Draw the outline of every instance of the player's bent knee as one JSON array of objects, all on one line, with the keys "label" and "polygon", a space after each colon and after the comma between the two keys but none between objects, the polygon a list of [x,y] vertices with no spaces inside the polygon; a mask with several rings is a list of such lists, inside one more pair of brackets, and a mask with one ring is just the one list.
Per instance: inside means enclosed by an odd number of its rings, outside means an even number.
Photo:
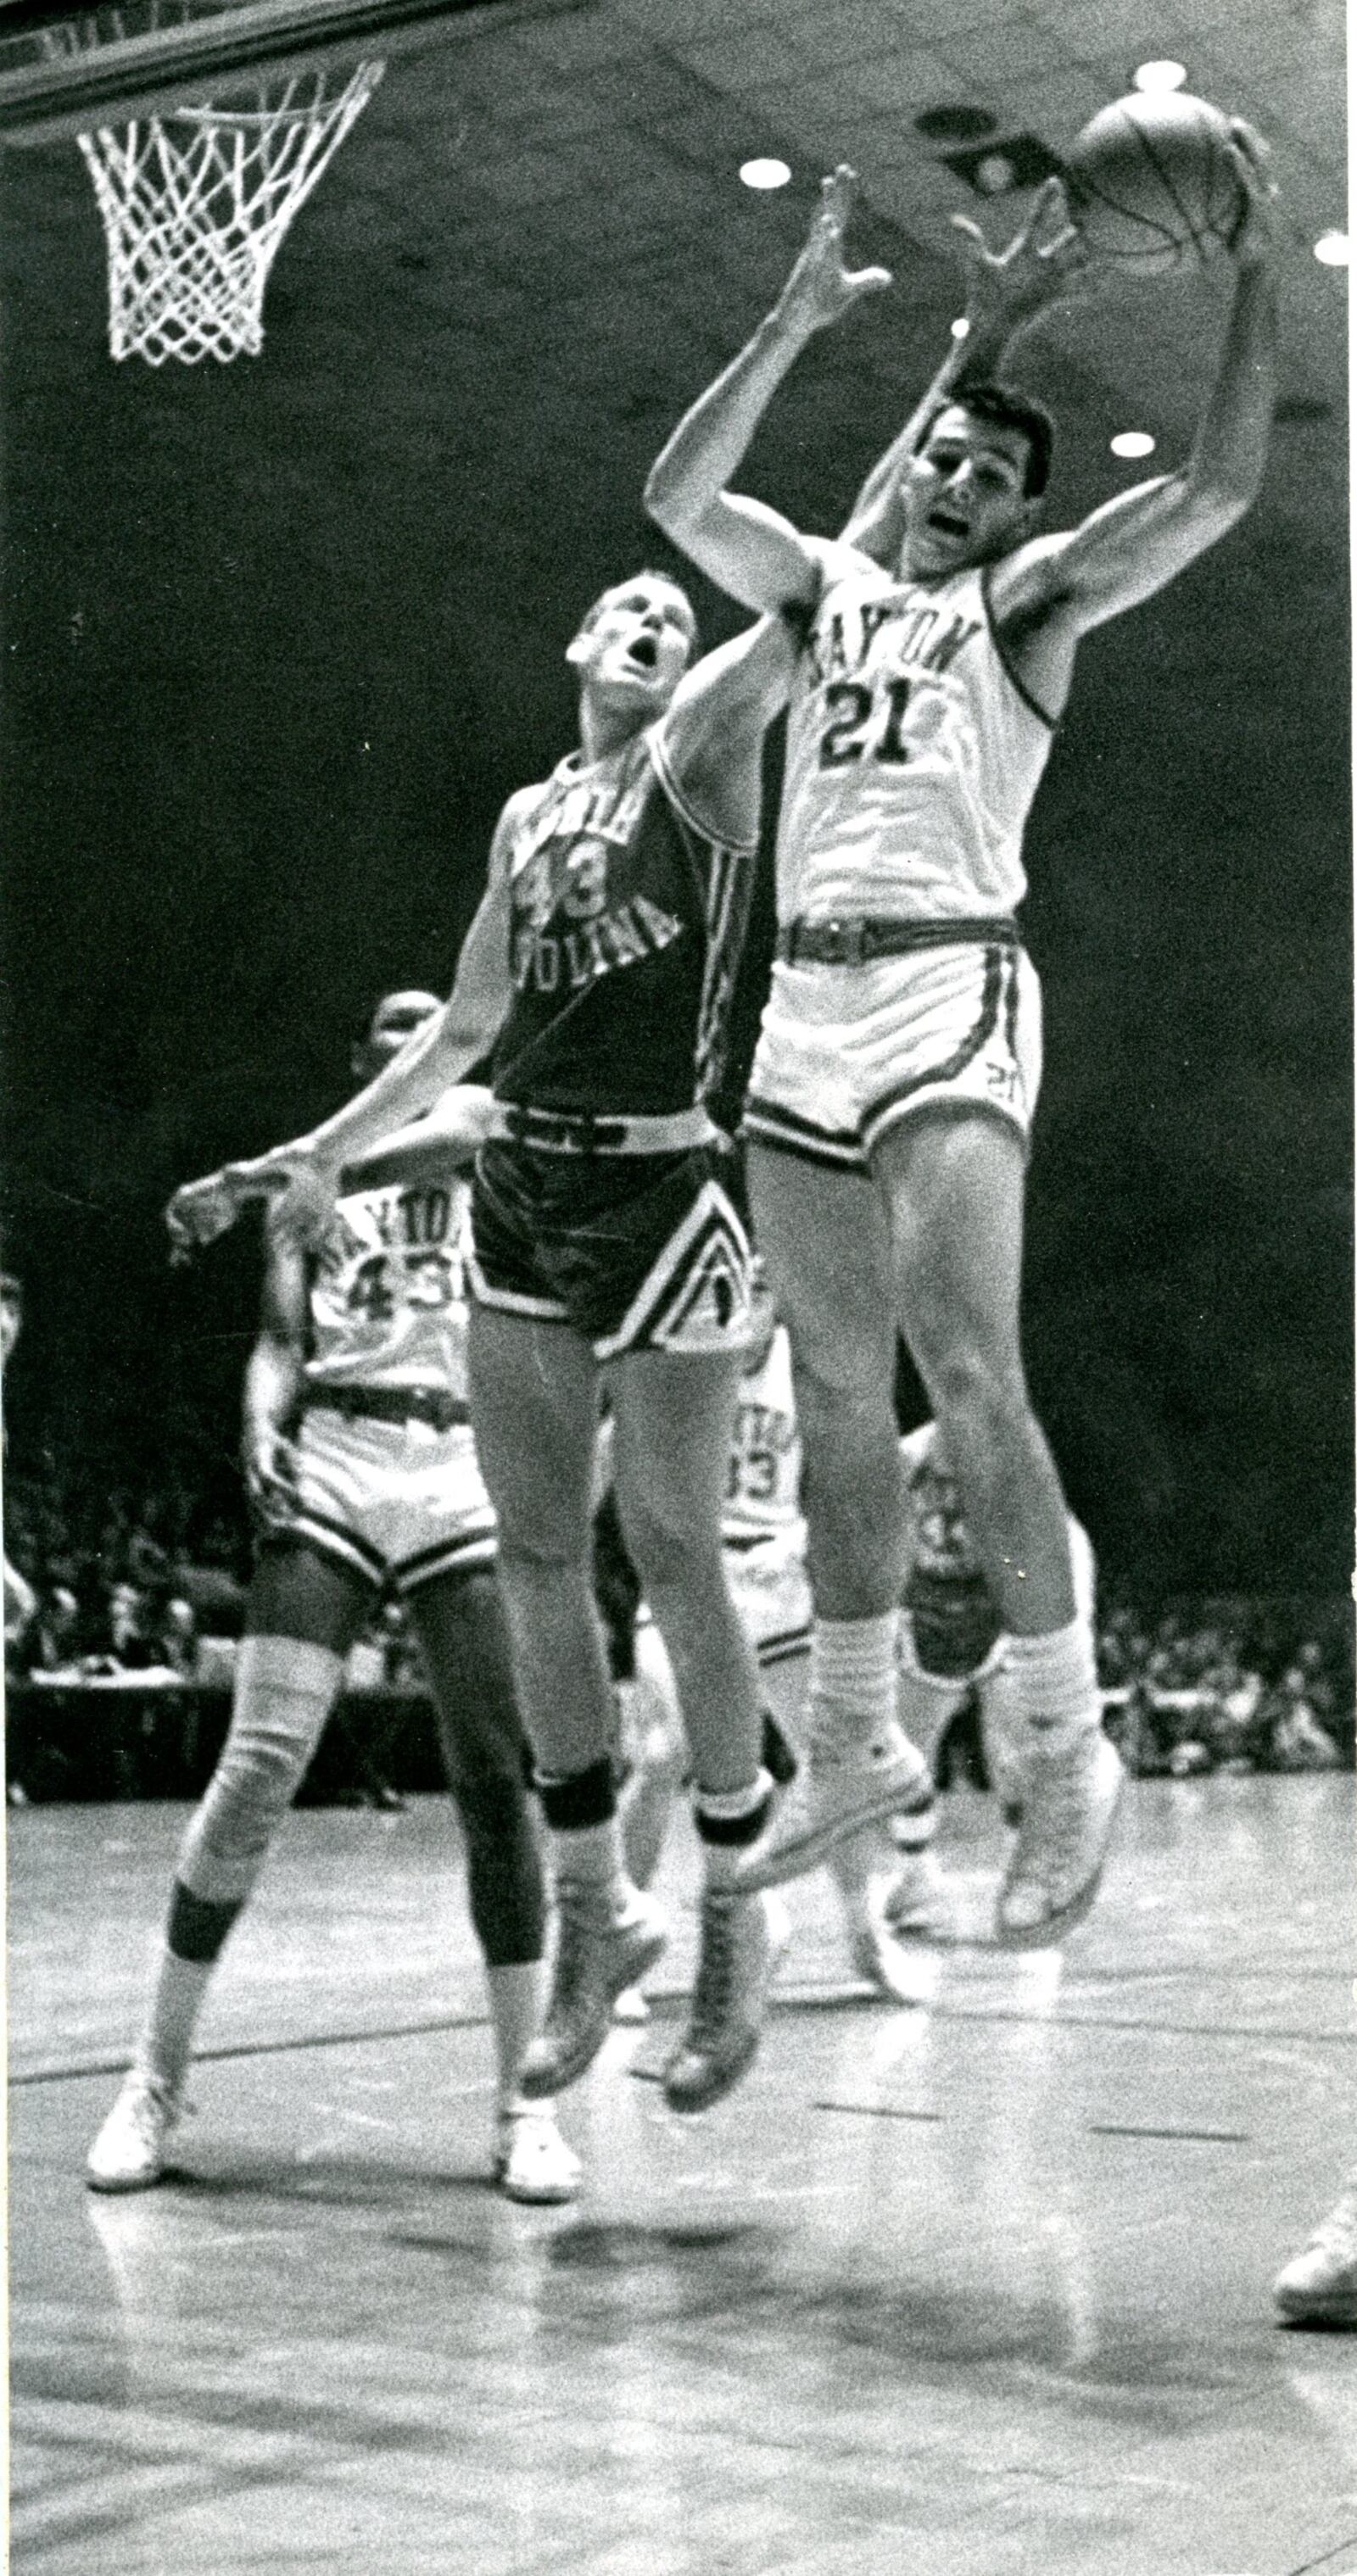
[{"label": "player's bent knee", "polygon": [[194,1897],[214,1903],[242,1900],[251,1891],[275,1833],[300,1784],[339,1689],[343,1667],[338,1653],[293,1638],[248,1636],[238,1656],[235,1704],[230,1731],[212,1780],[184,1838],[177,1875]]}]

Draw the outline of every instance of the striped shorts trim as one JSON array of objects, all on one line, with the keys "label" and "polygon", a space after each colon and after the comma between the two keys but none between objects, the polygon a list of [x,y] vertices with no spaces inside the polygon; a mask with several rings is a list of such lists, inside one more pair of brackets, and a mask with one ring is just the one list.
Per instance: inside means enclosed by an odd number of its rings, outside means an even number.
[{"label": "striped shorts trim", "polygon": [[418,1422],[394,1423],[363,1417],[351,1418],[316,1407],[303,1416],[297,1439],[297,1502],[290,1511],[270,1518],[261,1533],[262,1541],[297,1540],[356,1575],[376,1593],[389,1590],[405,1597],[442,1576],[494,1562],[497,1522],[481,1477],[469,1427],[459,1424],[442,1433]]},{"label": "striped shorts trim", "polygon": [[920,1114],[978,1114],[997,1118],[1026,1141],[1041,1075],[1041,1010],[1039,981],[1025,952],[997,943],[948,946],[862,968],[775,967],[743,1118],[745,1136],[759,1144],[830,1169],[866,1175],[881,1140],[905,1119]]}]

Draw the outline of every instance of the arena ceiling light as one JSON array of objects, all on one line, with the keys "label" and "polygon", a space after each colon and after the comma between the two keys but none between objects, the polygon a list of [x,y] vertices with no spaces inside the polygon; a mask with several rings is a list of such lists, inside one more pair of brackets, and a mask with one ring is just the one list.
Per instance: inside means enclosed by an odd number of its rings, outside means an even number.
[{"label": "arena ceiling light", "polygon": [[1153,453],[1156,445],[1155,438],[1149,433],[1132,430],[1118,433],[1112,437],[1109,443],[1111,452],[1119,457],[1134,459],[1144,458]]},{"label": "arena ceiling light", "polygon": [[1132,87],[1143,92],[1169,92],[1185,87],[1188,75],[1184,64],[1166,59],[1146,62],[1137,67],[1132,76]]},{"label": "arena ceiling light", "polygon": [[737,175],[744,184],[754,190],[764,191],[777,189],[789,183],[792,175],[790,168],[782,159],[773,157],[755,157],[742,164]]},{"label": "arena ceiling light", "polygon": [[1336,267],[1349,265],[1349,236],[1341,231],[1333,230],[1322,234],[1314,245],[1314,256],[1321,264]]}]

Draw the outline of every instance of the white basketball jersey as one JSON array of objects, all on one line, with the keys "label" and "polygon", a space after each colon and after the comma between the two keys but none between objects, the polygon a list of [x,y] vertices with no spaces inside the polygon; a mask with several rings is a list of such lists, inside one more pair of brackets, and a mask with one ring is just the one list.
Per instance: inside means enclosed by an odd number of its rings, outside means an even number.
[{"label": "white basketball jersey", "polygon": [[785,1327],[777,1325],[764,1360],[741,1380],[729,1466],[723,1533],[727,1539],[746,1540],[795,1529],[800,1521],[801,1449],[794,1408],[790,1347]]},{"label": "white basketball jersey", "polygon": [[310,1384],[437,1389],[464,1403],[467,1396],[465,1265],[468,1242],[469,1188],[455,1178],[446,1185],[386,1186],[341,1197],[317,1262],[310,1296],[311,1350],[305,1371]]},{"label": "white basketball jersey", "polygon": [[791,705],[777,861],[778,920],[864,913],[931,920],[1008,914],[1023,896],[1022,833],[1050,747],[1051,727],[1011,676],[995,640],[983,570],[973,568],[931,585],[899,580],[849,549],[836,549],[798,671]]}]

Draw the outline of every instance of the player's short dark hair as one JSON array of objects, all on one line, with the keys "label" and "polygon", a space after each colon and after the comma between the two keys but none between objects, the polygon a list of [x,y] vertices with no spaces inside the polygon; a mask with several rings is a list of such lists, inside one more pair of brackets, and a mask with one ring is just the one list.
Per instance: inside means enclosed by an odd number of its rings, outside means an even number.
[{"label": "player's short dark hair", "polygon": [[932,413],[917,445],[922,449],[943,412],[958,408],[980,421],[1017,431],[1027,440],[1028,453],[1023,483],[1024,497],[1037,498],[1047,489],[1055,440],[1054,422],[1043,406],[1019,391],[997,380],[965,380]]}]

